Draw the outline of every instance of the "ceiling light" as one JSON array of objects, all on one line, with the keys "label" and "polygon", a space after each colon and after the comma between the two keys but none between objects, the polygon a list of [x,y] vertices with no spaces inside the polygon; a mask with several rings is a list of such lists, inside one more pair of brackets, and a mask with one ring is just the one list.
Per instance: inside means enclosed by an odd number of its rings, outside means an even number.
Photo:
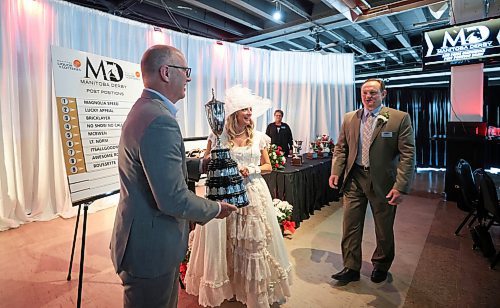
[{"label": "ceiling light", "polygon": [[275,3],[276,4],[276,8],[273,14],[273,16],[272,14],[274,20],[278,21],[282,19],[281,9],[281,5],[280,5],[277,0]]}]

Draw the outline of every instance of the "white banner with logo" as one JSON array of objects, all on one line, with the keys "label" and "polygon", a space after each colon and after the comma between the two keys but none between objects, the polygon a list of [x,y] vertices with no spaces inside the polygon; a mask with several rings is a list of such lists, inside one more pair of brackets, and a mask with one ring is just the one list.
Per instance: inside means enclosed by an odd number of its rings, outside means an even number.
[{"label": "white banner with logo", "polygon": [[118,145],[122,125],[130,109],[135,101],[140,95],[143,87],[139,64],[113,59],[75,50],[52,46],[52,63],[56,100],[63,150],[72,203],[88,200],[115,192],[119,189],[118,164]]}]

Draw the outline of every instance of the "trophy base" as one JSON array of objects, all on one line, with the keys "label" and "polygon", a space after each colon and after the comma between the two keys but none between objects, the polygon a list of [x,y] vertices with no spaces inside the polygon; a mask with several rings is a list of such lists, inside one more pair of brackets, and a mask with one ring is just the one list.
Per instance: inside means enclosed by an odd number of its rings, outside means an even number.
[{"label": "trophy base", "polygon": [[316,159],[318,158],[318,154],[315,152],[310,152],[306,154],[308,156],[305,156],[309,159]]},{"label": "trophy base", "polygon": [[302,161],[302,157],[298,156],[296,157],[292,157],[291,164],[293,166],[300,166],[304,163]]}]

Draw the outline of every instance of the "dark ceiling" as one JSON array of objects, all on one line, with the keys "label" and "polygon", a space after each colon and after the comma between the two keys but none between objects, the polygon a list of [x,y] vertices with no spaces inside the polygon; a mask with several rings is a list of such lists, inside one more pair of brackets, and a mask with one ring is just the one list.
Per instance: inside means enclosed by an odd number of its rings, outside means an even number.
[{"label": "dark ceiling", "polygon": [[[449,0],[403,0],[399,1],[375,0],[187,0],[66,0],[76,4],[107,12],[111,14],[182,32],[225,41],[233,42],[251,47],[301,52],[305,51],[327,53],[351,52],[355,54],[356,78],[392,75],[417,71],[421,68],[421,48],[422,32],[449,24],[450,18]],[[280,21],[274,20],[272,15],[277,9],[284,15]]]}]

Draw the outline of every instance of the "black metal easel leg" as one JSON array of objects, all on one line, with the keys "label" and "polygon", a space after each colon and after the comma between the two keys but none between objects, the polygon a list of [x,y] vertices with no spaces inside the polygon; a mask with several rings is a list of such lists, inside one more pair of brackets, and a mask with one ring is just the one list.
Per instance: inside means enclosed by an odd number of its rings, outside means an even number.
[{"label": "black metal easel leg", "polygon": [[71,279],[72,266],[73,262],[75,247],[77,234],[79,223],[80,214],[81,210],[81,203],[78,208],[78,212],[76,220],[74,233],[72,247],[70,261],[69,265],[69,269],[67,277],[67,281],[70,281]]},{"label": "black metal easel leg", "polygon": [[463,227],[466,224],[473,214],[471,211],[464,219],[456,230],[455,233],[455,235],[458,235],[460,231]]},{"label": "black metal easel leg", "polygon": [[83,281],[84,259],[85,246],[86,232],[87,216],[88,208],[88,204],[84,204],[84,209],[83,225],[82,236],[81,252],[80,263],[79,280],[78,289],[77,308],[81,308],[81,303],[82,287]]}]

